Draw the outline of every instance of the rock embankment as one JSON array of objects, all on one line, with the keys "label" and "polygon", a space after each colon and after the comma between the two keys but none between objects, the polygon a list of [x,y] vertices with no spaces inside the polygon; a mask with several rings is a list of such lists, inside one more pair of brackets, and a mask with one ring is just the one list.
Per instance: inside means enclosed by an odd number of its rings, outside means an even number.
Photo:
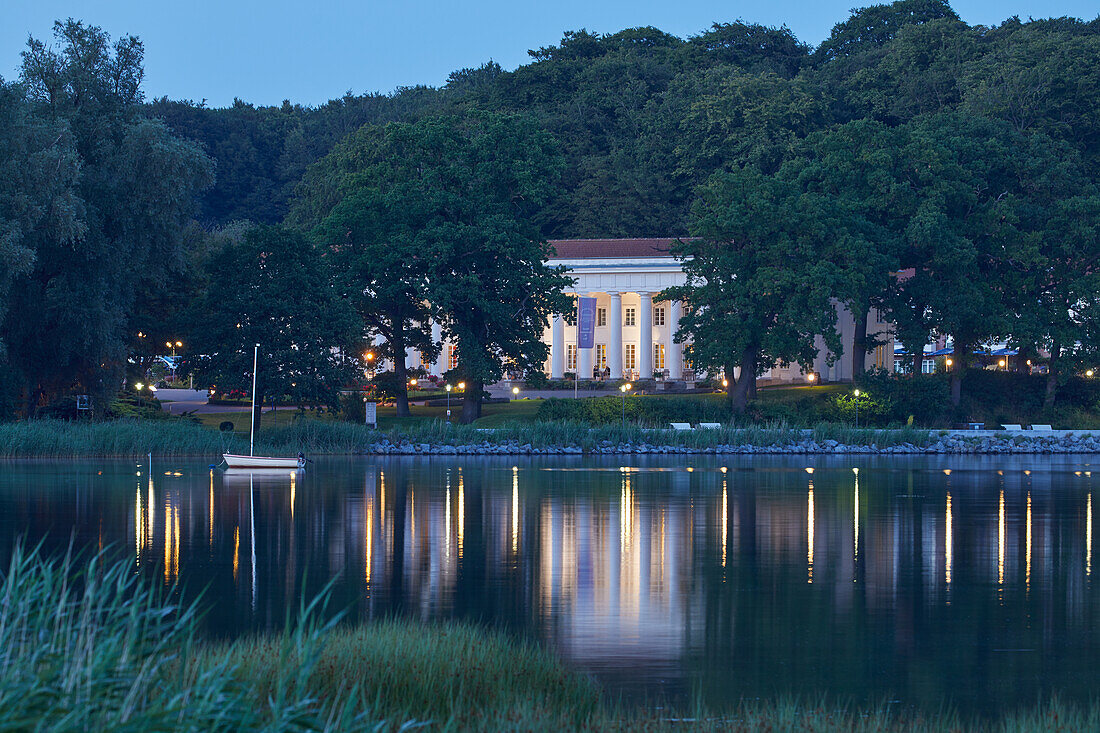
[{"label": "rock embankment", "polygon": [[719,440],[712,445],[684,444],[664,444],[656,434],[652,441],[636,442],[593,441],[582,445],[540,445],[512,440],[489,440],[462,444],[411,442],[395,438],[386,438],[365,446],[362,453],[393,455],[583,455],[652,454],[924,454],[932,455],[951,454],[991,455],[1000,454],[1047,454],[1100,453],[1100,439],[1091,435],[1040,436],[998,435],[964,436],[948,434],[932,434],[926,443],[892,442],[889,431],[883,431],[869,444],[847,444],[833,439],[817,440],[810,437],[794,438],[765,445],[759,445]]}]

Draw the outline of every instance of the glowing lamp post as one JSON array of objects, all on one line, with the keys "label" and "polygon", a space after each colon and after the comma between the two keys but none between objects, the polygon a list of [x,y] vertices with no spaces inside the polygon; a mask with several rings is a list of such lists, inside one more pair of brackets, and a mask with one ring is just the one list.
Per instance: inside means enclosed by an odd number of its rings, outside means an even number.
[{"label": "glowing lamp post", "polygon": [[520,391],[518,387],[517,386],[513,386],[511,390],[514,399],[518,398],[518,395]]},{"label": "glowing lamp post", "polygon": [[622,402],[622,425],[625,430],[625,396],[628,391],[632,389],[632,384],[628,382],[620,386],[620,390],[622,395],[621,404]]},{"label": "glowing lamp post", "polygon": [[445,385],[445,389],[447,394],[447,403],[446,416],[449,423],[451,416],[450,398],[452,389],[452,385],[448,384]]},{"label": "glowing lamp post", "polygon": [[859,399],[861,393],[859,389],[854,389],[855,403],[855,426],[858,430],[859,424]]}]

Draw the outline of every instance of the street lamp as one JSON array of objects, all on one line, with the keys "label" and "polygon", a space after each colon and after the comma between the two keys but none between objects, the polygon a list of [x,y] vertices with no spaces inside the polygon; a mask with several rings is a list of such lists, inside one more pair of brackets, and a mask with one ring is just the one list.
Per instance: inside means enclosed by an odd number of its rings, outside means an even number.
[{"label": "street lamp", "polygon": [[447,393],[447,403],[446,416],[449,423],[451,416],[450,398],[452,387],[449,383],[445,385],[445,389]]},{"label": "street lamp", "polygon": [[466,386],[466,385],[464,381],[458,383],[457,387],[460,391],[464,391]]},{"label": "street lamp", "polygon": [[622,425],[625,430],[625,396],[628,391],[632,389],[632,384],[628,382],[620,386],[620,390],[622,394]]},{"label": "street lamp", "polygon": [[855,403],[855,426],[858,430],[859,424],[859,398],[861,393],[859,389],[854,389]]},{"label": "street lamp", "polygon": [[815,373],[811,372],[811,373],[807,374],[807,381],[812,385],[816,378],[816,377]]},{"label": "street lamp", "polygon": [[513,386],[511,390],[511,391],[513,395],[513,399],[518,398],[519,391],[520,391],[518,387],[517,386]]},{"label": "street lamp", "polygon": [[1092,378],[1094,375],[1094,370],[1090,369],[1086,371],[1086,377]]},{"label": "street lamp", "polygon": [[1006,364],[1006,359],[1002,359],[998,361],[998,366],[1001,368],[1005,368]]},{"label": "street lamp", "polygon": [[728,379],[724,378],[723,377],[722,384],[723,388],[728,388]]},{"label": "street lamp", "polygon": [[953,363],[953,361],[951,358],[947,358],[946,361],[946,365],[947,367],[951,367]]}]

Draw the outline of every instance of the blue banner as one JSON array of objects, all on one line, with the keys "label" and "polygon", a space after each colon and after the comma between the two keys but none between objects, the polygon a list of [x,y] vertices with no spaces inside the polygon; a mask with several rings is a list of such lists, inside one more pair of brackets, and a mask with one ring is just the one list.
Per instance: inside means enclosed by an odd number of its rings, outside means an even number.
[{"label": "blue banner", "polygon": [[597,299],[593,297],[582,297],[578,299],[578,348],[594,348],[594,335],[596,316],[596,305]]}]

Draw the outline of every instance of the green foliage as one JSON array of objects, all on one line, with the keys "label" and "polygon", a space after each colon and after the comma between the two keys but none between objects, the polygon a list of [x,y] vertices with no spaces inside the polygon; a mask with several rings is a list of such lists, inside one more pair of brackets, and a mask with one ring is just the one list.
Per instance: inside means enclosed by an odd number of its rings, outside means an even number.
[{"label": "green foliage", "polygon": [[[307,174],[297,209],[298,221],[309,222],[325,216],[329,246],[353,252],[362,246],[363,253],[353,255],[357,263],[375,262],[365,283],[369,299],[376,290],[383,306],[365,304],[365,310],[386,310],[392,342],[397,344],[398,324],[426,320],[421,303],[430,302],[433,315],[457,349],[460,369],[476,396],[483,385],[501,378],[504,361],[520,371],[540,367],[548,353],[540,338],[549,315],[566,310],[568,301],[562,291],[571,279],[545,264],[550,252],[533,219],[552,193],[562,165],[554,143],[529,117],[480,113],[457,117],[439,117],[412,124],[393,124],[381,129],[366,127],[354,134]],[[465,399],[462,419],[467,422],[479,416],[479,399]]]},{"label": "green foliage", "polygon": [[6,671],[0,689],[0,726],[6,729],[75,730],[307,731],[329,729],[376,730],[377,721],[343,703],[349,698],[345,689],[329,689],[322,704],[308,683],[316,675],[329,627],[315,623],[316,606],[304,607],[295,629],[270,640],[268,660],[280,662],[267,667],[262,675],[264,695],[256,694],[257,671],[225,653],[209,653],[198,640],[199,610],[195,605],[175,606],[133,570],[132,562],[112,562],[108,554],[95,555],[82,564],[69,555],[57,562],[17,544],[8,567],[0,576],[0,601],[7,612],[0,628],[0,661]]},{"label": "green foliage", "polygon": [[[69,390],[93,395],[101,410],[122,379],[128,347],[137,332],[130,320],[149,294],[161,290],[180,269],[196,194],[212,182],[212,163],[196,146],[174,137],[163,124],[141,117],[142,44],[133,36],[113,43],[103,30],[71,19],[53,26],[58,49],[32,37],[24,54],[21,75],[23,101],[5,87],[0,102],[0,138],[18,170],[3,186],[20,190],[22,204],[5,212],[5,189],[0,188],[0,249],[18,248],[12,261],[21,273],[10,285],[2,337],[31,409]],[[8,263],[0,267],[0,287],[9,286]]]},{"label": "green foliage", "polygon": [[859,396],[843,393],[835,396],[830,407],[835,421],[840,422],[880,426],[886,423],[894,408],[893,404],[889,399],[879,395],[872,395],[862,391]]},{"label": "green foliage", "polygon": [[686,349],[694,365],[717,373],[722,368],[729,379],[739,367],[741,376],[730,389],[734,413],[746,410],[749,385],[759,373],[775,363],[798,362],[811,365],[816,355],[819,333],[833,353],[841,352],[833,300],[845,276],[834,257],[837,230],[845,227],[843,216],[826,197],[803,193],[796,184],[780,176],[769,176],[747,166],[714,175],[700,191],[700,198],[693,209],[695,239],[682,241],[673,249],[686,275],[686,284],[661,291],[660,300],[683,300],[690,304],[675,339],[692,342]]},{"label": "green foliage", "polygon": [[302,234],[286,228],[259,226],[249,230],[242,241],[229,244],[209,261],[210,286],[192,315],[196,323],[191,349],[202,356],[187,360],[184,366],[200,383],[215,384],[222,391],[251,389],[255,344],[260,344],[257,375],[257,404],[261,404],[265,395],[288,395],[294,403],[317,402],[335,407],[339,389],[358,375],[357,363],[343,354],[359,352],[355,315],[350,303],[335,290],[327,263],[317,255],[312,242]]}]

